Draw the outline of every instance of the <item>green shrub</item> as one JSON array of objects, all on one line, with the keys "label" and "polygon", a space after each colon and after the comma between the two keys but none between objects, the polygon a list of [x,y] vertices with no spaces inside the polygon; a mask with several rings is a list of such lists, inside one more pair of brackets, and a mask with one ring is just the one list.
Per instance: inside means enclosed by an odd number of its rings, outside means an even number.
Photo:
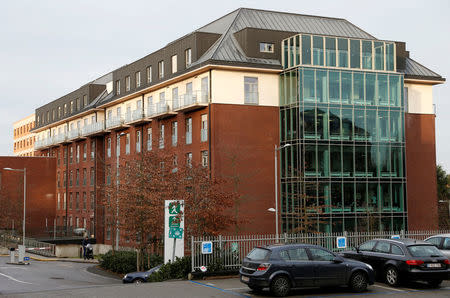
[{"label": "green shrub", "polygon": [[158,272],[156,272],[149,277],[149,282],[158,282],[167,280],[172,279],[182,279],[186,278],[191,271],[191,256],[186,256],[181,258],[176,258],[175,262],[169,263],[162,265]]},{"label": "green shrub", "polygon": [[[126,273],[133,272],[137,270],[136,263],[136,251],[116,251],[114,252],[110,251],[100,257],[100,266],[104,269],[112,271],[121,274]],[[147,258],[148,256],[144,254],[144,258],[145,262],[144,266],[144,270],[147,270],[160,264],[163,263],[162,257],[157,255],[150,255],[150,268],[146,268],[148,264],[147,263]]]}]

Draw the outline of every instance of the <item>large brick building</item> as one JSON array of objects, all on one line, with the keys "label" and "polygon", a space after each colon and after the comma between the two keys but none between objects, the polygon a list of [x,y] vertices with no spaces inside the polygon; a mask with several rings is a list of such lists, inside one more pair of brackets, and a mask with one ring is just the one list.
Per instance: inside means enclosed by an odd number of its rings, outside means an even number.
[{"label": "large brick building", "polygon": [[34,156],[34,149],[35,135],[31,131],[35,126],[35,117],[34,113],[18,121],[13,124],[13,152],[15,156]]},{"label": "large brick building", "polygon": [[432,103],[432,86],[444,82],[443,78],[410,58],[404,42],[379,40],[344,19],[320,17],[242,8],[232,12],[170,43],[159,50],[114,71],[36,109],[36,149],[39,155],[55,156],[57,163],[57,192],[56,207],[58,226],[83,227],[95,232],[99,241],[109,243],[113,227],[104,226],[99,186],[109,179],[113,169],[122,166],[125,157],[132,158],[147,150],[164,150],[175,148],[180,162],[197,162],[209,167],[214,174],[239,176],[239,189],[243,198],[239,205],[241,216],[248,219],[247,224],[241,226],[241,233],[265,233],[274,231],[274,216],[266,210],[274,205],[274,145],[289,145],[281,150],[280,220],[283,232],[295,229],[298,224],[298,207],[306,203],[300,193],[315,198],[312,207],[326,206],[316,215],[318,231],[358,230],[365,226],[373,229],[432,228],[437,227],[437,206],[435,182],[434,114]]}]

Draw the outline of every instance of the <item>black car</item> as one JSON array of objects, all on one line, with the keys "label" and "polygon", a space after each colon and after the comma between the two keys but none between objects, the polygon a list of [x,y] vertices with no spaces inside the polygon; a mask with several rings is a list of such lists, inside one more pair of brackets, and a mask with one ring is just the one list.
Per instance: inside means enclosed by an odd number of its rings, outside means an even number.
[{"label": "black car", "polygon": [[436,287],[440,285],[442,280],[449,279],[450,269],[450,262],[435,246],[423,241],[411,239],[376,239],[365,242],[353,251],[346,251],[341,254],[342,256],[364,262],[371,265],[375,271],[376,277],[384,280],[389,286],[397,286],[402,280],[415,281],[426,281],[432,286]]},{"label": "black car", "polygon": [[275,245],[259,247],[255,247],[244,259],[240,272],[240,281],[246,284],[252,289],[256,291],[269,287],[272,293],[277,296],[283,296],[287,295],[291,288],[332,286],[349,285],[354,291],[359,292],[366,290],[368,284],[374,284],[374,273],[371,266],[357,261],[345,259],[319,246],[304,244],[288,244],[286,245]]},{"label": "black car", "polygon": [[147,270],[149,271],[138,272],[134,272],[126,274],[123,278],[123,283],[138,283],[147,282],[149,276],[155,272],[157,272],[160,268],[162,265],[162,264]]}]

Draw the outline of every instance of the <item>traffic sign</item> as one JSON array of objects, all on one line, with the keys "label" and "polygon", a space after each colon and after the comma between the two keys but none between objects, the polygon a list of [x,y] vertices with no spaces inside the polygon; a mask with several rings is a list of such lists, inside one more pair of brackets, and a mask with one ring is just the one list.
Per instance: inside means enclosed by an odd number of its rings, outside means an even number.
[{"label": "traffic sign", "polygon": [[337,237],[336,241],[337,247],[338,248],[346,248],[347,246],[347,244],[346,237]]},{"label": "traffic sign", "polygon": [[169,238],[182,239],[183,235],[183,228],[171,227],[169,230]]},{"label": "traffic sign", "polygon": [[29,261],[30,259],[30,257],[24,257],[24,261]]},{"label": "traffic sign", "polygon": [[202,254],[212,254],[212,242],[210,241],[204,241],[206,242],[202,242]]},{"label": "traffic sign", "polygon": [[180,213],[180,206],[181,204],[179,202],[175,201],[176,202],[171,202],[168,207],[169,211],[169,214],[176,214]]},{"label": "traffic sign", "polygon": [[400,235],[393,235],[392,234],[391,239],[400,239]]},{"label": "traffic sign", "polygon": [[181,219],[179,217],[175,216],[170,216],[169,219],[169,227],[172,228],[174,227],[179,228],[180,226]]}]

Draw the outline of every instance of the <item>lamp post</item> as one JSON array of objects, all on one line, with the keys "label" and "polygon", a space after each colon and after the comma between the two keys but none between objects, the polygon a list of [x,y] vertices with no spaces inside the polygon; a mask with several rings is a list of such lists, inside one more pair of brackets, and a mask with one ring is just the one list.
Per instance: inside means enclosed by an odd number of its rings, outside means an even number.
[{"label": "lamp post", "polygon": [[26,168],[21,169],[3,168],[3,170],[12,171],[16,171],[25,173],[24,174],[23,178],[24,184],[23,203],[23,245],[25,248],[25,229],[26,217],[25,219],[26,213]]},{"label": "lamp post", "polygon": [[[276,238],[276,242],[279,242],[279,238],[278,217],[278,165],[277,167],[278,152],[282,149],[293,145],[289,144],[291,143],[287,143],[282,146],[277,146],[275,143],[274,148],[274,162],[275,168],[274,166],[275,176],[274,174],[275,180],[275,210],[274,208],[275,214],[275,222]],[[273,208],[269,208],[269,212],[273,210]]]}]

